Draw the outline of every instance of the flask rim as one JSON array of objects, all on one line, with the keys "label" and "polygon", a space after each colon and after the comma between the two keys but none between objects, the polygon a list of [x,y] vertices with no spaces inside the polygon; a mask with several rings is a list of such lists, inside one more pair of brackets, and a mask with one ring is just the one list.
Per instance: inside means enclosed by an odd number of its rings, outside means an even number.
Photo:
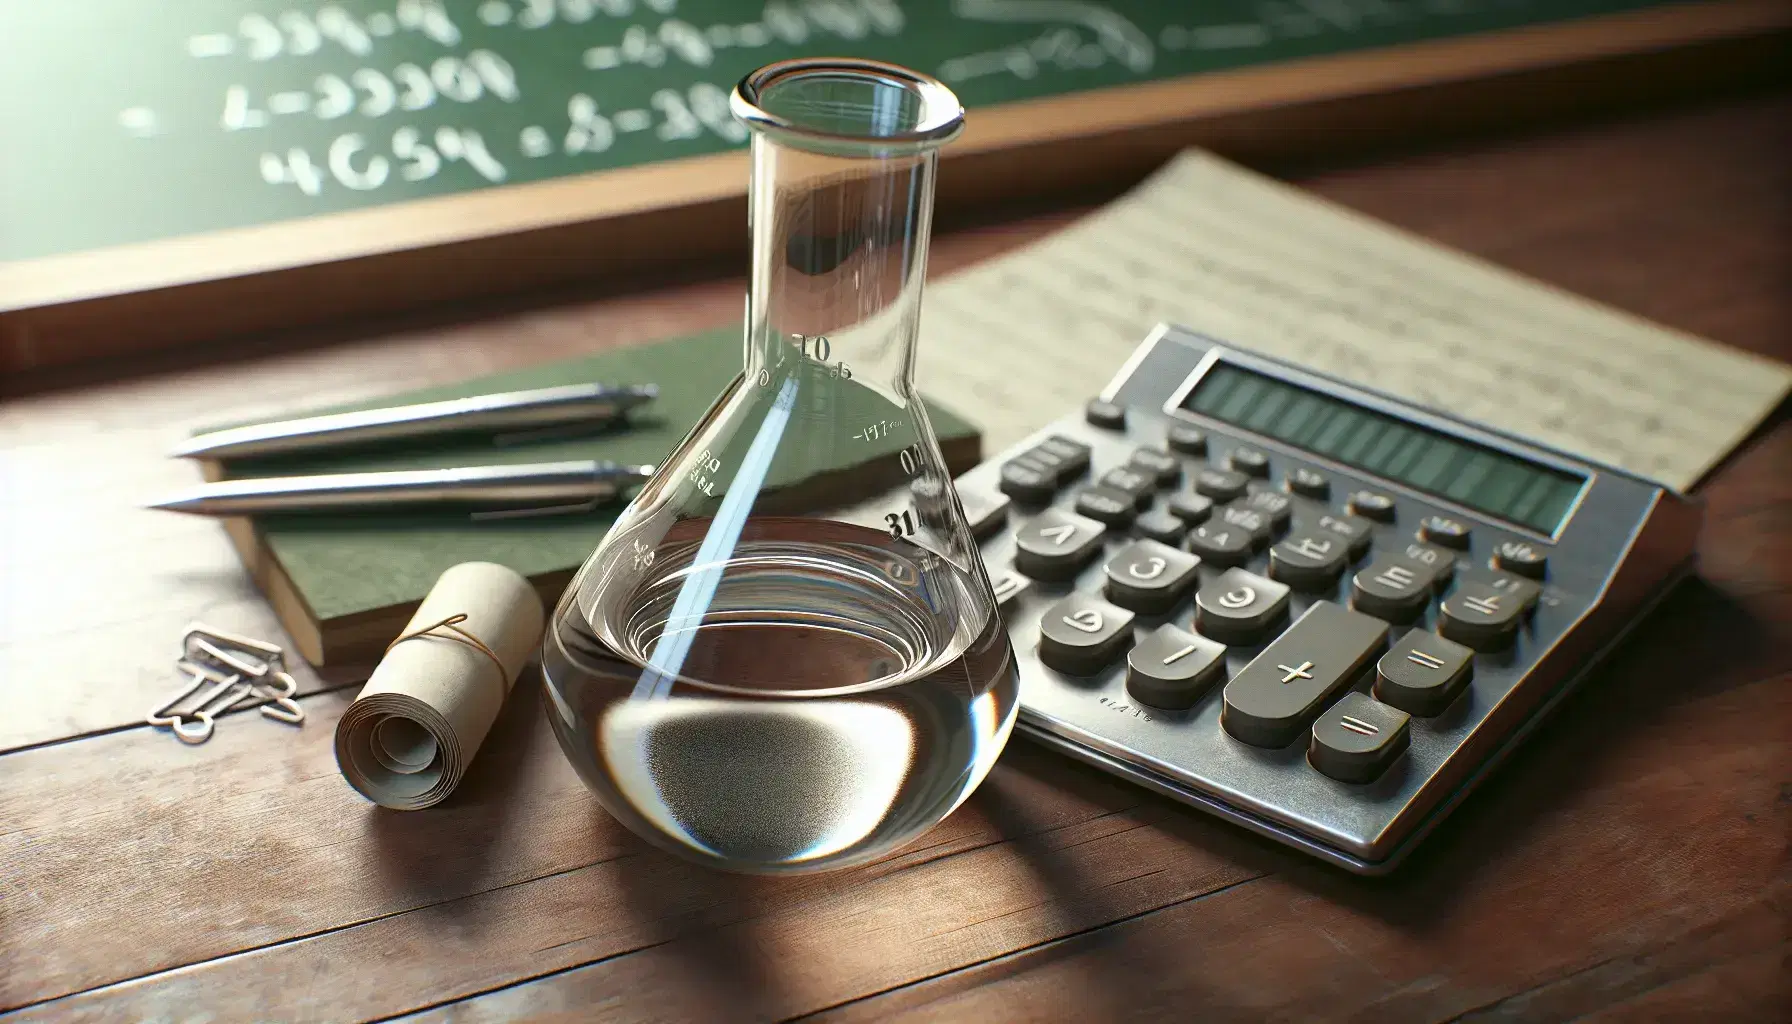
[{"label": "flask rim", "polygon": [[[965,109],[954,93],[936,78],[895,64],[863,58],[803,57],[770,63],[741,78],[730,98],[731,114],[751,130],[796,148],[839,156],[881,157],[920,153],[936,149],[955,139],[964,129]],[[819,128],[767,109],[762,102],[771,89],[792,79],[809,77],[856,78],[903,90],[919,101],[914,123],[894,132],[844,132]]]}]

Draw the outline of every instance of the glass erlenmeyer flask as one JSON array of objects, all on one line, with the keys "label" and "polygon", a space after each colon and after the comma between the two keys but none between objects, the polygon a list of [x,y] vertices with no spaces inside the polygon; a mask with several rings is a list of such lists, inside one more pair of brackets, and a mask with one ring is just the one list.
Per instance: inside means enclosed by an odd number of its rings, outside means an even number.
[{"label": "glass erlenmeyer flask", "polygon": [[979,785],[1007,741],[1017,707],[1018,671],[980,556],[912,376],[939,148],[962,129],[963,107],[939,82],[894,66],[859,60],[796,60],[768,66],[744,78],[733,97],[734,114],[753,131],[750,212],[752,262],[743,369],[620,517],[560,599],[543,650],[549,714],[565,752],[609,811],[645,838],[704,863],[737,871],[788,872],[844,867],[887,854],[939,822]]}]

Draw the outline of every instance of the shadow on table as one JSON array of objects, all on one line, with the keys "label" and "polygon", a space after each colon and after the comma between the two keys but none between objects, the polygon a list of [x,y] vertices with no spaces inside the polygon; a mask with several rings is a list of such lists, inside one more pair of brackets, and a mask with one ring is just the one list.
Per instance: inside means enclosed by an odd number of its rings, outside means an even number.
[{"label": "shadow on table", "polygon": [[[1673,715],[1677,706],[1751,683],[1786,668],[1785,642],[1735,597],[1696,576],[1684,582],[1583,682],[1388,876],[1373,878],[1356,876],[1311,859],[1292,855],[1276,872],[1278,879],[1420,937],[1451,918],[1470,893],[1482,898],[1503,885],[1502,872],[1536,872],[1535,854],[1527,856],[1550,817],[1566,814],[1600,768],[1602,752],[1617,750],[1627,739]],[[1566,874],[1579,869],[1573,863],[1557,863],[1554,868]],[[1269,842],[1251,837],[1248,842],[1268,848]]]},{"label": "shadow on table", "polygon": [[689,864],[642,842],[639,850],[616,861],[619,895],[634,918],[664,937],[647,955],[653,957],[646,974],[653,981],[634,994],[630,1011],[662,1019],[765,1021],[776,1019],[778,977],[769,943],[755,933],[756,921],[776,888],[797,883],[793,880],[757,878],[724,873]]},{"label": "shadow on table", "polygon": [[[1126,926],[1177,905],[1211,897],[1283,865],[1291,856],[1280,850],[1256,846],[1248,835],[1017,737],[973,800],[1042,888],[1055,919],[1044,930],[1056,938],[1016,951],[996,962],[987,981],[1066,964],[1075,971],[1078,1013],[1094,1020],[1157,1019],[1164,1013],[1176,1018],[1198,1005],[1203,1019],[1231,1019],[1247,1012],[1246,1008],[1225,1006],[1213,992],[1191,994],[1185,986],[1192,975],[1172,944],[1135,940]],[[1087,840],[1064,832],[1085,830],[1111,818],[1115,827],[1104,836],[1139,827],[1159,830],[1211,856],[1212,885],[1205,890],[1158,908],[1125,895],[1128,882],[1164,869],[1156,862],[1102,866],[1096,879],[1072,851]],[[1023,794],[1022,786],[1042,782],[1085,803],[1113,808],[1108,814],[1064,827]],[[970,967],[970,972],[991,969],[987,964]]]},{"label": "shadow on table", "polygon": [[420,813],[368,806],[366,823],[377,847],[377,867],[385,884],[409,905],[442,904],[441,911],[452,915],[464,911],[468,926],[477,926],[477,913],[464,896],[508,881],[505,862],[516,860],[504,847],[530,841],[529,829],[514,827],[514,819],[524,804],[526,766],[541,756],[537,748],[551,738],[542,726],[539,679],[533,667],[522,674],[459,785],[444,801]]},{"label": "shadow on table", "polygon": [[[1527,895],[1551,879],[1595,872],[1612,843],[1591,844],[1564,823],[1588,806],[1589,787],[1610,787],[1611,758],[1636,759],[1640,733],[1660,729],[1683,705],[1784,671],[1787,651],[1762,612],[1706,580],[1683,583],[1530,737],[1387,878],[1355,876],[1023,741],[1016,742],[975,799],[1045,889],[1061,920],[1053,931],[1064,936],[965,974],[964,985],[990,983],[1047,967],[1073,972],[1075,990],[1108,1020],[1177,1013],[1197,1004],[1210,1019],[1250,1018],[1266,1006],[1229,1005],[1223,983],[1207,989],[1185,958],[1223,950],[1246,956],[1254,940],[1224,934],[1259,913],[1296,914],[1314,928],[1337,913],[1377,920],[1407,941],[1460,940],[1466,916],[1496,927],[1509,911],[1517,923],[1538,911]],[[1119,906],[1095,888],[1037,808],[1014,795],[1015,771],[1027,782],[1066,791],[1139,821],[1216,859],[1216,868],[1244,878],[1152,910]],[[1300,939],[1287,946],[1264,939],[1258,955],[1298,951]],[[1178,913],[1178,909],[1205,900],[1216,901],[1212,915]],[[1179,919],[1141,935],[1157,914],[1174,914]],[[947,977],[938,988],[942,997],[956,990]],[[1308,899],[1318,901],[1309,915],[1300,910]],[[1105,786],[1137,793],[1131,799]]]}]

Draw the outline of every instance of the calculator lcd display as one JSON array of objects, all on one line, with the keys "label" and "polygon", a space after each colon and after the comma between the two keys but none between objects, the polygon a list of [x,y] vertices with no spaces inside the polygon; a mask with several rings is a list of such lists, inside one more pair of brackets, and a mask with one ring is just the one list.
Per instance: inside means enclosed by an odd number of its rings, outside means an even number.
[{"label": "calculator lcd display", "polygon": [[1526,460],[1222,361],[1213,364],[1181,403],[1186,410],[1278,440],[1320,456],[1549,536],[1556,533],[1585,483],[1583,476]]}]

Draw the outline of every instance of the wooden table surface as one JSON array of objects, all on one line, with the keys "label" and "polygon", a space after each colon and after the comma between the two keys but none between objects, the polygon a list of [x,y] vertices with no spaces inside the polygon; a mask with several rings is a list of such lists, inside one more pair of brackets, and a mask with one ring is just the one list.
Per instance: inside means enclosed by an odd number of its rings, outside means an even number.
[{"label": "wooden table surface", "polygon": [[[134,511],[132,502],[195,476],[162,453],[194,424],[365,396],[723,323],[739,315],[741,279],[334,336],[266,341],[129,373],[0,382],[0,1011],[8,1020],[497,1019],[737,1020],[1492,1019],[1787,1019],[1792,789],[1792,431],[1783,413],[1708,483],[1702,571],[1390,879],[1352,878],[1017,740],[968,805],[906,851],[863,870],[786,881],[716,876],[650,850],[609,819],[582,787],[550,738],[533,684],[522,685],[454,798],[425,813],[383,813],[354,795],[335,769],[330,736],[359,678],[303,676],[308,721],[296,730],[251,713],[226,716],[211,742],[190,748],[140,722],[169,687],[181,626],[194,617],[262,636],[280,635],[215,523]],[[1772,97],[1294,177],[1320,194],[1596,299],[1744,348],[1792,359],[1792,193],[1787,190],[1792,98]],[[938,239],[935,270],[950,270],[1066,223],[1060,214]]]}]

